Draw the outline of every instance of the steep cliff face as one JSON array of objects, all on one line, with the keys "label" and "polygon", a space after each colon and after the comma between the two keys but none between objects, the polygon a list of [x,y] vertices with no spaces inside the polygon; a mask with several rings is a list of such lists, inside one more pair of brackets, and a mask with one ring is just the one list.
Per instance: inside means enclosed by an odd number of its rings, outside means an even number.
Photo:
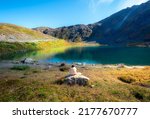
[{"label": "steep cliff face", "polygon": [[94,40],[101,43],[105,43],[111,45],[125,45],[135,43],[141,43],[145,42],[146,43],[150,42],[150,0],[149,2],[142,4],[138,6],[134,6],[130,8],[125,9],[97,23],[90,25],[92,30],[92,34],[90,36],[87,40]]},{"label": "steep cliff face", "polygon": [[134,6],[130,8],[125,9],[118,12],[105,19],[93,24],[85,25],[78,25],[66,27],[59,28],[55,29],[47,28],[36,28],[34,29],[40,31],[43,33],[51,35],[55,37],[61,38],[72,41],[79,41],[83,40],[90,41],[95,41],[99,43],[107,44],[112,45],[122,45],[124,46],[134,44],[149,44],[150,42],[150,1],[147,2],[140,5]]}]

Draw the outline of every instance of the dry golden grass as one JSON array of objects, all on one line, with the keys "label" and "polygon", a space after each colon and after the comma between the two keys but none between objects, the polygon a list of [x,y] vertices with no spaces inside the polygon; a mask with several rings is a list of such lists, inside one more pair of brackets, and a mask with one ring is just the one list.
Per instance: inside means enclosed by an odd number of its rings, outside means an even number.
[{"label": "dry golden grass", "polygon": [[133,79],[134,80],[133,84],[138,84],[150,86],[150,67],[146,67],[142,69],[139,68],[129,69],[124,68],[119,70],[112,70],[111,72],[114,76],[119,77],[129,77]]},{"label": "dry golden grass", "polygon": [[4,24],[0,24],[0,34],[11,35],[13,35],[19,38],[18,35],[24,34],[25,35],[30,36],[34,38],[39,38],[37,39],[41,38],[43,39],[47,38],[45,39],[50,38],[52,37],[45,35],[40,32],[34,30],[19,26],[16,25],[3,23]]},{"label": "dry golden grass", "polygon": [[[136,83],[131,84],[125,83],[119,80],[118,77],[126,75],[132,75],[133,77],[137,77],[141,79],[140,83],[144,83],[149,86],[149,83],[147,83],[149,80],[149,74],[150,68],[148,67],[144,69],[130,69],[122,68],[124,69],[104,68],[94,68],[88,67],[84,68],[78,67],[79,71],[90,78],[90,85],[94,85],[93,89],[89,86],[81,87],[83,86],[75,86],[59,85],[55,83],[57,80],[61,79],[68,74],[66,73],[68,72],[61,72],[58,67],[54,67],[50,69],[42,69],[38,67],[39,68],[32,68],[25,70],[18,71],[16,70],[6,69],[0,70],[0,101],[56,101],[66,101],[74,101],[79,102],[84,101],[91,101],[89,102],[95,101],[99,102],[100,101],[104,102],[105,101],[115,101],[119,102],[126,101],[146,101],[150,102],[150,89],[146,87],[139,85]],[[139,80],[136,81],[139,82]]]}]

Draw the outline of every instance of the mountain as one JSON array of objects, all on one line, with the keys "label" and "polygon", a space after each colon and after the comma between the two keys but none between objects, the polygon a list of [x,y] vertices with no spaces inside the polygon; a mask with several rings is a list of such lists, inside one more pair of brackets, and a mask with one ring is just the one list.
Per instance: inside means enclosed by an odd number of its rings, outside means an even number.
[{"label": "mountain", "polygon": [[41,30],[40,28],[36,28],[33,30],[37,30],[42,32],[43,33],[54,36],[54,37],[66,39],[72,41],[79,41],[83,40],[88,41],[95,41],[99,43],[111,45],[127,46],[128,45],[146,44],[150,44],[150,1],[147,2],[142,4],[134,6],[130,8],[127,8],[116,13],[107,18],[100,21],[96,23],[87,25],[76,25],[67,27],[63,27],[54,29],[50,28],[44,28],[44,26]]},{"label": "mountain", "polygon": [[92,31],[88,26],[84,25],[73,25],[75,26],[63,27],[55,29],[50,28],[46,27],[41,27],[35,28],[33,29],[41,32],[45,34],[51,35],[55,37],[64,39],[72,41],[82,41],[80,40],[85,39],[87,38],[91,35]]},{"label": "mountain", "polygon": [[135,43],[145,43],[150,42],[150,0],[149,2],[142,4],[138,6],[134,6],[130,8],[125,9],[95,24],[90,25],[93,32],[92,33],[88,39],[89,40],[91,39],[97,41],[101,43],[105,43],[111,45],[117,45],[117,44],[121,45],[125,45]]},{"label": "mountain", "polygon": [[5,41],[14,42],[18,41],[23,42],[42,41],[54,39],[56,39],[48,35],[46,35],[40,32],[30,29],[18,26],[11,24],[0,23],[0,41]]}]

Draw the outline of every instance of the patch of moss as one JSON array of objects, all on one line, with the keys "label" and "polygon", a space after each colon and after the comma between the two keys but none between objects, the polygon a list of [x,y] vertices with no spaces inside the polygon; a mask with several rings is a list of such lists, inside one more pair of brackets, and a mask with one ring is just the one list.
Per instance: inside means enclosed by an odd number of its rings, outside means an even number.
[{"label": "patch of moss", "polygon": [[17,65],[19,66],[14,66],[10,69],[13,70],[26,70],[30,69],[30,67],[26,65]]}]

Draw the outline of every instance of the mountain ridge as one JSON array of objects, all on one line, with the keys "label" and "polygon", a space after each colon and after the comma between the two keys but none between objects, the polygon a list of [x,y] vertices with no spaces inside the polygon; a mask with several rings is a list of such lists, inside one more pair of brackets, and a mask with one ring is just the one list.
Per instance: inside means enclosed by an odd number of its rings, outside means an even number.
[{"label": "mountain ridge", "polygon": [[[62,38],[71,41],[83,41],[81,40],[88,41],[95,41],[102,44],[115,45],[123,46],[127,46],[133,44],[150,44],[150,1],[147,2],[140,5],[135,5],[129,8],[124,9],[116,13],[115,13],[108,17],[100,21],[93,24],[85,25],[84,24],[78,25],[72,25],[72,26],[56,28],[57,29],[47,28],[41,30],[39,27],[38,30],[39,31],[45,34],[51,35],[58,38]],[[35,27],[34,30],[37,30]]]}]

